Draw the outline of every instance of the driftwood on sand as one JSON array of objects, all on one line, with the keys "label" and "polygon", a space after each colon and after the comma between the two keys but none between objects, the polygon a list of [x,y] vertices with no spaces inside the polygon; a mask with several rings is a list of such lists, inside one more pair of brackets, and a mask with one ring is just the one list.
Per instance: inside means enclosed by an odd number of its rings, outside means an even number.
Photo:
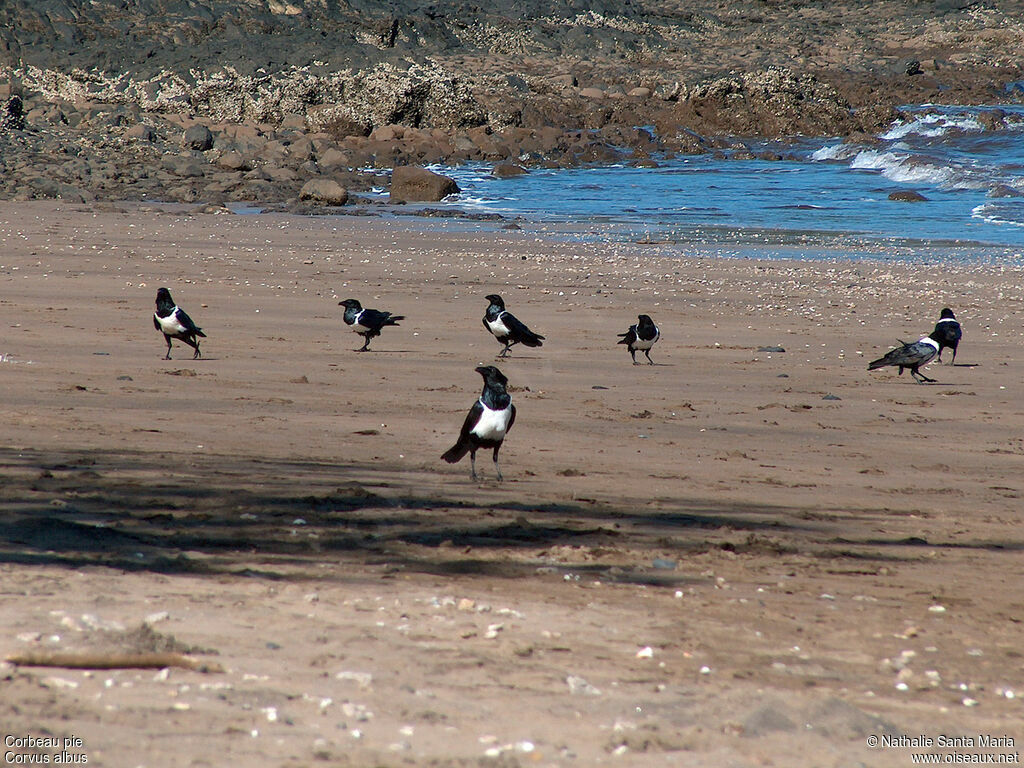
[{"label": "driftwood on sand", "polygon": [[71,652],[53,652],[37,651],[17,654],[7,657],[6,662],[21,666],[56,667],[78,669],[164,668],[169,667],[177,667],[207,673],[224,672],[223,667],[219,663],[197,660],[179,653],[159,652],[135,653]]}]

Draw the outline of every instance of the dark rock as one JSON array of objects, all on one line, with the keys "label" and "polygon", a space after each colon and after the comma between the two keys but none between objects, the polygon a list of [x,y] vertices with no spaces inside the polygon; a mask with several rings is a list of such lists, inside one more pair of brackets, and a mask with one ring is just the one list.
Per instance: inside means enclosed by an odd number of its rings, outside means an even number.
[{"label": "dark rock", "polygon": [[204,164],[190,156],[168,155],[163,160],[161,165],[164,169],[178,177],[185,178],[199,178],[205,176],[205,171]]},{"label": "dark rock", "polygon": [[195,213],[211,215],[234,215],[234,213],[226,206],[222,203],[210,203],[200,206],[194,211]]},{"label": "dark rock", "polygon": [[909,76],[921,75],[923,72],[920,61],[916,59],[911,59],[905,62],[904,67],[905,74]]},{"label": "dark rock", "polygon": [[9,131],[20,131],[25,129],[26,125],[23,100],[20,95],[14,94],[7,101],[0,119],[0,131],[4,132]]},{"label": "dark rock", "polygon": [[1024,192],[1004,184],[999,184],[990,189],[987,196],[991,198],[1001,198],[1024,197]]},{"label": "dark rock", "polygon": [[492,168],[492,175],[498,178],[508,178],[520,176],[529,173],[523,167],[510,163],[501,163]]},{"label": "dark rock", "polygon": [[1010,123],[1008,122],[1009,114],[1001,109],[989,109],[979,113],[976,118],[985,130],[994,131],[1004,130],[1008,128]]},{"label": "dark rock", "polygon": [[924,195],[912,190],[900,190],[892,192],[888,196],[888,200],[903,202],[923,202],[929,200]]},{"label": "dark rock", "polygon": [[340,166],[350,166],[350,155],[336,148],[332,147],[320,154],[318,160],[318,164],[323,168],[330,168]]},{"label": "dark rock", "polygon": [[263,170],[269,180],[277,182],[292,182],[298,180],[298,174],[289,167],[273,165],[266,165]]},{"label": "dark rock", "polygon": [[125,138],[148,142],[153,142],[155,139],[155,133],[149,126],[140,123],[131,127],[125,131]]},{"label": "dark rock", "polygon": [[199,151],[206,151],[213,148],[214,142],[213,134],[206,126],[199,124],[195,124],[190,127],[184,132],[183,141],[183,145],[191,149]]},{"label": "dark rock", "polygon": [[31,191],[34,197],[41,198],[58,199],[75,203],[82,203],[95,199],[93,194],[78,187],[51,179],[37,176],[26,180],[26,185]]},{"label": "dark rock", "polygon": [[252,169],[252,163],[245,158],[238,152],[230,151],[222,155],[217,161],[217,165],[223,168],[229,169],[233,171],[248,171]]},{"label": "dark rock", "polygon": [[300,190],[299,195],[300,200],[313,200],[334,206],[342,206],[348,201],[348,191],[333,179],[312,179],[304,184]]},{"label": "dark rock", "polygon": [[372,127],[370,123],[355,119],[346,115],[340,115],[329,119],[323,126],[323,131],[335,141],[340,141],[350,136],[355,136],[366,137],[371,133]]},{"label": "dark rock", "polygon": [[390,202],[423,201],[439,201],[448,195],[460,192],[460,188],[453,179],[430,171],[418,166],[398,166],[393,169],[390,190]]},{"label": "dark rock", "polygon": [[744,135],[773,136],[845,134],[859,127],[859,122],[850,105],[833,87],[809,74],[798,74],[783,67],[772,67],[764,71],[711,80],[694,87],[676,109],[679,122],[700,133],[720,135]]}]

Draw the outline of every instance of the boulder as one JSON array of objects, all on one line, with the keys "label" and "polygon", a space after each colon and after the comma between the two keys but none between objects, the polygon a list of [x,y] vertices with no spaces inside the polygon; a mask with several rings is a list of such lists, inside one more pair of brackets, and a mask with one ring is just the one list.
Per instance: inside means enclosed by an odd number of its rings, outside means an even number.
[{"label": "boulder", "polygon": [[195,158],[190,156],[166,155],[161,162],[161,167],[165,170],[181,178],[199,178],[205,176],[205,171],[204,164]]},{"label": "boulder", "polygon": [[527,173],[526,169],[518,165],[510,163],[500,163],[492,168],[492,175],[498,178],[508,178],[520,176]]},{"label": "boulder", "polygon": [[20,131],[25,129],[25,119],[23,101],[20,95],[15,94],[8,99],[0,117],[0,131]]},{"label": "boulder", "polygon": [[332,147],[325,150],[318,158],[318,162],[321,167],[328,168],[338,166],[348,166],[350,163],[350,155]]},{"label": "boulder", "polygon": [[212,132],[206,126],[199,124],[195,124],[187,129],[184,133],[183,140],[183,145],[190,149],[201,151],[206,151],[212,148],[214,143]]},{"label": "boulder", "polygon": [[283,131],[289,131],[302,132],[306,130],[306,120],[305,115],[290,113],[284,115],[279,123],[278,130]]},{"label": "boulder", "polygon": [[1007,198],[1024,197],[1024,193],[1016,189],[1005,184],[997,184],[988,191],[987,196],[990,198]]},{"label": "boulder", "polygon": [[390,192],[390,202],[419,201],[439,201],[448,195],[457,193],[461,191],[456,182],[450,178],[418,166],[398,166],[393,169]]},{"label": "boulder", "polygon": [[304,184],[300,190],[299,195],[300,200],[314,200],[328,205],[339,206],[344,205],[348,199],[348,191],[333,179],[311,179]]},{"label": "boulder", "polygon": [[139,123],[132,126],[125,131],[125,138],[148,142],[153,142],[155,139],[155,134],[151,127],[141,123]]},{"label": "boulder", "polygon": [[216,162],[220,167],[235,171],[248,171],[252,169],[252,164],[244,156],[237,152],[233,151],[228,151],[221,156]]},{"label": "boulder", "polygon": [[893,201],[908,202],[922,202],[927,201],[927,198],[918,192],[911,190],[901,190],[892,192],[888,195],[888,199]]}]

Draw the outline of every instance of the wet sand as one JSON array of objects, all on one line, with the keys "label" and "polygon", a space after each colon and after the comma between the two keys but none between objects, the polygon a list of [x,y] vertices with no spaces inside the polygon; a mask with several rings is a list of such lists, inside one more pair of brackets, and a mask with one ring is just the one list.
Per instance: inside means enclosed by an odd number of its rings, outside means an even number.
[{"label": "wet sand", "polygon": [[[297,765],[910,765],[910,748],[867,747],[867,736],[1015,736],[1019,751],[1024,683],[1021,535],[1024,441],[1021,267],[892,264],[876,260],[837,263],[665,257],[656,245],[565,244],[524,231],[480,234],[372,218],[211,215],[127,205],[71,206],[49,203],[0,203],[0,417],[0,653],[161,644],[168,636],[226,671],[72,670],[0,666],[0,720],[14,736],[78,736],[91,765]],[[497,364],[508,377],[519,415],[501,453],[505,483],[495,483],[488,454],[480,453],[481,482],[440,461],[480,390],[479,364]],[[966,329],[956,366],[930,365],[934,386],[865,367],[895,342],[928,333],[943,306],[952,306]],[[171,362],[151,320],[155,291],[164,285],[206,332],[201,361],[176,342]],[[494,363],[499,347],[480,322],[492,292],[547,341]],[[344,326],[338,301],[349,297],[408,317],[357,355],[362,340]],[[616,339],[644,311],[662,328],[651,366],[634,366]],[[147,619],[159,636],[124,637]]]}]

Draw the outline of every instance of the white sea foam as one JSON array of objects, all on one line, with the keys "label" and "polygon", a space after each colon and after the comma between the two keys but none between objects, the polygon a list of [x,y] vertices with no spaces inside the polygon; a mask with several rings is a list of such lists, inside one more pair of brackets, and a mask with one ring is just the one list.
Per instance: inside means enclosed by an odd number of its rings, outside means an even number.
[{"label": "white sea foam", "polygon": [[461,206],[483,208],[490,208],[501,203],[507,202],[507,199],[501,199],[477,195],[468,195],[462,194],[453,198],[450,202],[454,202]]},{"label": "white sea foam", "polygon": [[938,163],[916,155],[899,153],[889,151],[863,150],[852,161],[850,167],[856,170],[878,170],[886,178],[892,181],[904,183],[924,184],[949,188],[973,188],[984,184],[979,181],[973,181],[966,170]]},{"label": "white sea foam", "polygon": [[822,147],[814,152],[810,156],[813,161],[845,160],[855,156],[858,151],[857,149],[846,144],[836,144]]},{"label": "white sea foam", "polygon": [[972,131],[984,131],[983,125],[972,116],[963,114],[955,115],[929,114],[908,122],[899,121],[887,132],[879,137],[885,140],[899,140],[909,135],[914,134],[925,137],[941,137],[951,130]]},{"label": "white sea foam", "polygon": [[861,150],[856,155],[851,162],[850,167],[857,170],[879,170],[884,171],[896,167],[910,156],[887,151],[869,150]]},{"label": "white sea foam", "polygon": [[1024,204],[1012,204],[987,202],[973,208],[971,212],[973,218],[980,219],[991,224],[1024,227]]}]

